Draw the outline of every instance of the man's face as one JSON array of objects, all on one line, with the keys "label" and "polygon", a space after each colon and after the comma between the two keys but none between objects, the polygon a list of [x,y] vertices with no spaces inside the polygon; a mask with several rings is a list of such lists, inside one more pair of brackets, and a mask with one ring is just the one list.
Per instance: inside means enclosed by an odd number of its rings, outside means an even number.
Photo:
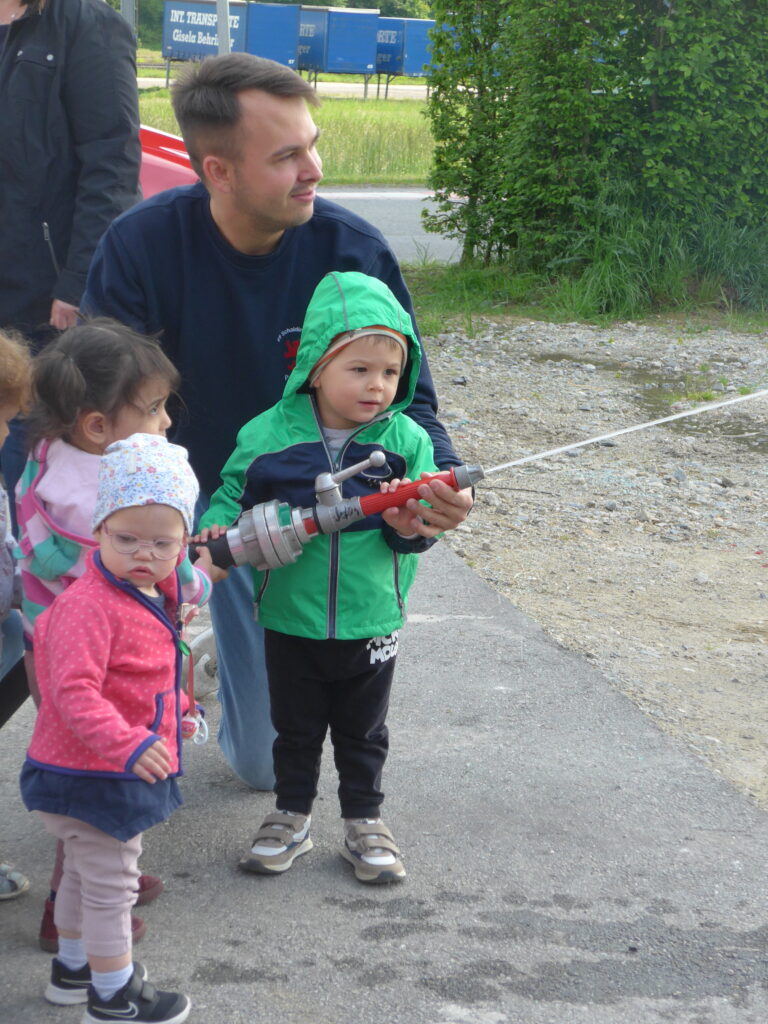
[{"label": "man's face", "polygon": [[266,238],[275,237],[275,243],[284,229],[306,223],[313,214],[316,187],[322,176],[322,164],[315,148],[319,132],[302,97],[276,97],[259,90],[247,90],[239,94],[242,116],[239,128],[239,154],[231,165],[231,200],[234,213],[247,222],[247,229]]}]

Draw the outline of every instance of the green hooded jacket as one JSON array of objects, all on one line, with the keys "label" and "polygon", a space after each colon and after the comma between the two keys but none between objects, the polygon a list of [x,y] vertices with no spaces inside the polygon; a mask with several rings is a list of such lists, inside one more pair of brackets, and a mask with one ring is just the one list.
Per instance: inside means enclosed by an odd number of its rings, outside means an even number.
[{"label": "green hooded jacket", "polygon": [[[315,505],[314,480],[319,473],[341,469],[362,461],[375,450],[385,451],[386,463],[341,483],[344,498],[379,492],[381,481],[436,471],[431,440],[426,432],[402,411],[411,403],[421,360],[421,349],[409,315],[382,281],[357,272],[331,273],[322,278],[308,306],[294,368],[287,380],[282,398],[274,407],[250,421],[239,432],[236,449],[222,470],[222,482],[200,524],[230,526],[244,510],[275,498],[295,508]],[[257,619],[264,627],[287,634],[317,639],[358,639],[388,635],[404,624],[408,592],[415,576],[418,554],[431,544],[423,538],[403,539],[377,515],[372,515],[338,533],[312,538],[294,564],[263,572],[254,571]],[[318,360],[339,333],[378,325],[393,329],[408,337],[409,355],[394,401],[387,411],[352,432],[334,458],[322,436],[316,403],[307,379]]]}]

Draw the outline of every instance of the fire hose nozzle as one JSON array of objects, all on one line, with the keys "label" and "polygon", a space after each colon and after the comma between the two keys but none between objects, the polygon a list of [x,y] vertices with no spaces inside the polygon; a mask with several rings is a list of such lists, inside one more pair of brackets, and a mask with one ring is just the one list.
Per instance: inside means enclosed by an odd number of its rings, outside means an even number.
[{"label": "fire hose nozzle", "polygon": [[[438,479],[458,491],[473,485],[484,477],[482,467],[460,465],[401,486],[393,493],[378,493],[340,500],[330,505],[321,500],[314,508],[292,508],[286,503],[274,500],[257,505],[242,514],[235,524],[217,539],[206,542],[214,563],[222,569],[247,564],[262,572],[294,563],[314,535],[338,532],[361,519],[389,508],[405,505],[410,498],[419,499],[419,487]],[[357,469],[377,462],[360,463]]]},{"label": "fire hose nozzle", "polygon": [[454,467],[454,474],[459,491],[460,490],[473,486],[485,477],[485,473],[481,466],[477,465],[469,465],[463,464],[458,466]]}]

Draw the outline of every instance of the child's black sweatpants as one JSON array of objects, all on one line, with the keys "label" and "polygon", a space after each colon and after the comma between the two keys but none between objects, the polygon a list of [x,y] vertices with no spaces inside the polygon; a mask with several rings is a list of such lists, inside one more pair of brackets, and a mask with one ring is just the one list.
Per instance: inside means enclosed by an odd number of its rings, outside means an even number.
[{"label": "child's black sweatpants", "polygon": [[323,743],[329,726],[339,780],[338,790],[342,818],[377,818],[382,800],[381,777],[388,750],[387,711],[398,646],[398,634],[361,640],[313,640],[265,630],[265,649],[273,725],[278,734],[273,746],[277,808],[309,815],[317,790]]}]

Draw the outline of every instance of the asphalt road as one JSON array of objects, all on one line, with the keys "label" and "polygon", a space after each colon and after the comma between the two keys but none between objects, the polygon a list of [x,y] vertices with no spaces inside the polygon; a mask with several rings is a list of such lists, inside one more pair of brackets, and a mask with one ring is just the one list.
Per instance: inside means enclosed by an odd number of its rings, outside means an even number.
[{"label": "asphalt road", "polygon": [[[408,99],[427,99],[427,89],[425,85],[410,84],[402,79],[395,80],[387,86],[383,78],[378,82],[373,78],[368,82],[367,97],[391,100]],[[317,82],[315,88],[320,95],[339,97],[358,97],[362,99],[366,97],[365,84],[361,82]],[[137,79],[139,88],[166,88],[165,73],[156,77],[141,77]]]},{"label": "asphalt road", "polygon": [[[143,911],[149,930],[136,951],[155,982],[187,991],[195,1004],[190,1020],[210,1024],[763,1024],[768,1018],[767,918],[768,824],[764,816],[647,719],[583,659],[557,646],[440,544],[424,557],[402,643],[390,715],[392,749],[385,779],[387,819],[405,853],[408,878],[397,887],[377,888],[358,884],[338,852],[340,832],[331,759],[328,752],[313,820],[315,849],[279,879],[242,875],[235,864],[272,800],[233,779],[214,742],[186,750],[185,807],[146,835],[142,868],[166,879],[166,893]],[[41,999],[50,960],[34,946],[52,858],[52,843],[20,804],[15,780],[32,720],[27,707],[3,730],[0,781],[3,811],[2,855],[28,872],[34,888],[20,899],[0,904],[0,1019],[4,1024],[77,1022],[78,1010],[49,1008]],[[216,722],[215,701],[208,699],[209,715]]]},{"label": "asphalt road", "polygon": [[456,262],[460,255],[460,248],[457,242],[424,230],[421,220],[422,209],[433,210],[435,205],[431,202],[431,193],[422,189],[381,188],[324,187],[321,182],[319,194],[349,209],[363,217],[383,232],[399,260],[406,263],[441,262]]}]

